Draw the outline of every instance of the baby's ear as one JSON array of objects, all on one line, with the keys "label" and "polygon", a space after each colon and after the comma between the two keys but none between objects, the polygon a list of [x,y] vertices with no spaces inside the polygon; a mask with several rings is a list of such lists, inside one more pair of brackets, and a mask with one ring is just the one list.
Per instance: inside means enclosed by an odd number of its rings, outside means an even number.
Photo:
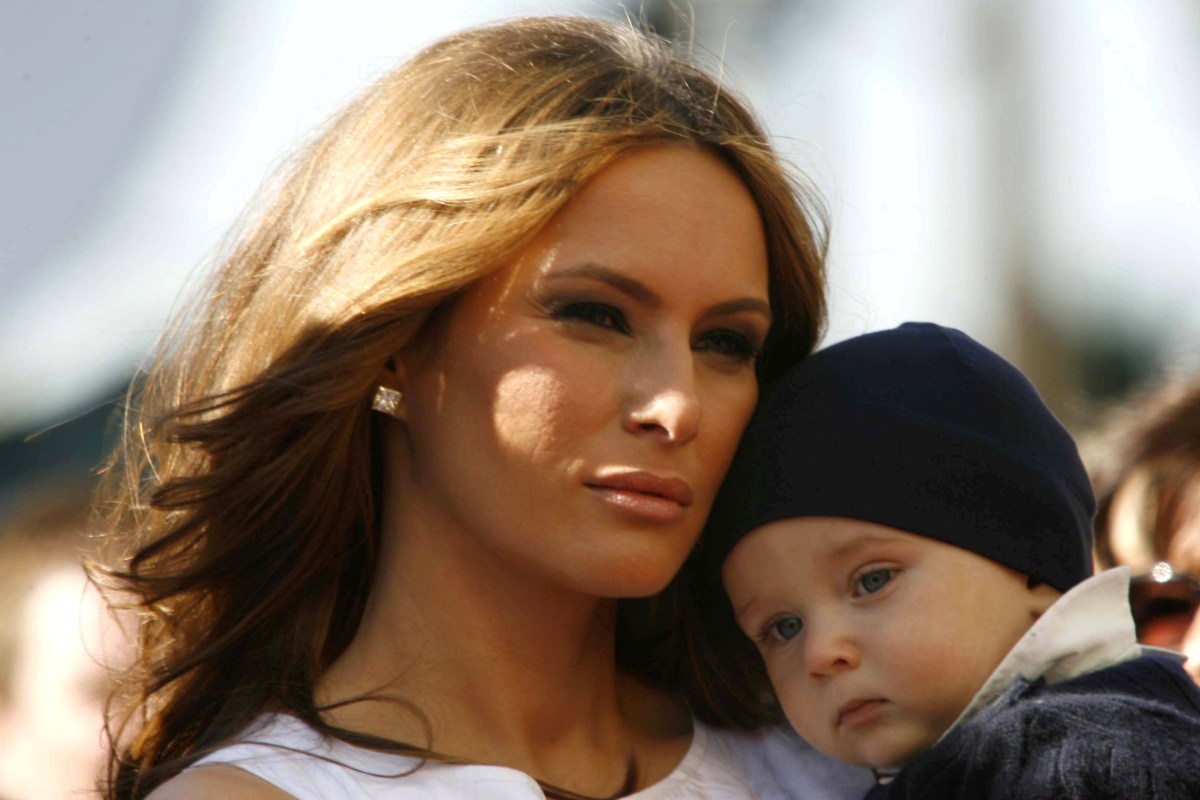
[{"label": "baby's ear", "polygon": [[1043,614],[1064,594],[1050,585],[1028,577],[1027,582],[1031,604],[1030,609],[1035,620]]}]

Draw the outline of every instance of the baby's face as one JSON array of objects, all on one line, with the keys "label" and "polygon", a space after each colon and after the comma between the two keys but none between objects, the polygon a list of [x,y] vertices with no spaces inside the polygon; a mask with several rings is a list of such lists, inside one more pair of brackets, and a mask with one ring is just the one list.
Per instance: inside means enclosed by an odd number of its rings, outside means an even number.
[{"label": "baby's face", "polygon": [[774,689],[793,728],[818,749],[847,763],[893,769],[934,743],[957,718],[1005,655],[1052,601],[1046,591],[1030,591],[1024,576],[972,552],[885,526],[846,518],[818,517],[781,520],[754,530],[737,545],[724,565],[723,578],[741,629],[754,641],[765,661]]}]

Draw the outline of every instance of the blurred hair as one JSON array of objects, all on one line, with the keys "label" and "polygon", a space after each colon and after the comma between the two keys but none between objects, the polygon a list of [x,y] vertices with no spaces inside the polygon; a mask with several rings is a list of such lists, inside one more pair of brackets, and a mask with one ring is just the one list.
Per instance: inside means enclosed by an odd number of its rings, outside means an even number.
[{"label": "blurred hair", "polygon": [[[422,337],[463,290],[512,259],[587,180],[632,148],[673,141],[715,152],[741,177],[758,205],[766,231],[773,324],[758,370],[763,379],[814,348],[824,323],[824,218],[810,196],[786,173],[747,108],[668,43],[621,25],[588,19],[542,18],[513,21],[467,31],[437,42],[377,82],[350,105],[300,154],[264,209],[202,291],[173,321],[149,370],[131,395],[123,448],[114,456],[105,493],[115,551],[94,573],[115,597],[128,597],[141,614],[140,658],[129,680],[137,695],[117,730],[109,798],[141,797],[201,755],[225,742],[264,709],[285,710],[344,740],[437,758],[424,749],[382,742],[323,724],[313,700],[314,682],[348,644],[361,618],[378,549],[379,448],[368,398],[387,360]],[[618,646],[631,670],[697,698],[684,660],[649,653],[681,645],[664,631],[663,609],[679,610],[674,599],[623,616],[622,642],[636,629],[647,637],[639,646]]]},{"label": "blurred hair", "polygon": [[1179,553],[1190,553],[1192,563],[1200,562],[1200,379],[1189,382],[1174,380],[1109,412],[1101,431],[1088,441],[1085,449],[1097,498],[1095,526],[1096,561],[1102,568],[1119,564],[1113,549],[1114,537],[1129,534],[1154,560],[1179,561]]},{"label": "blurred hair", "polygon": [[13,670],[20,647],[22,611],[39,581],[55,571],[65,568],[81,569],[81,560],[90,550],[90,521],[87,515],[89,487],[75,480],[50,480],[26,490],[15,508],[0,516],[0,652],[0,708],[13,701]]}]

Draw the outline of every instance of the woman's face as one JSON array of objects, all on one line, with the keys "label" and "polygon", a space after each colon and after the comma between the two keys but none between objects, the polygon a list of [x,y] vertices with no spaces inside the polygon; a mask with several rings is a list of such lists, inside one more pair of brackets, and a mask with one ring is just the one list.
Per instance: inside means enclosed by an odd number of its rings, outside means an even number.
[{"label": "woman's face", "polygon": [[450,558],[476,558],[513,578],[520,575],[598,597],[642,596],[662,589],[679,568],[698,535],[757,397],[754,362],[770,325],[766,246],[758,209],[740,179],[714,155],[680,145],[661,145],[624,155],[590,181],[513,262],[479,282],[461,298],[427,353],[403,357],[398,376],[407,435],[399,451],[396,527],[401,537],[430,533]]},{"label": "woman's face", "polygon": [[[1115,563],[1128,565],[1136,579],[1131,589],[1131,601],[1141,643],[1181,652],[1187,657],[1185,668],[1196,682],[1200,684],[1200,610],[1193,581],[1200,575],[1200,540],[1193,532],[1200,531],[1200,510],[1186,515],[1172,531],[1165,554],[1157,548],[1153,533],[1145,528],[1143,509],[1148,494],[1156,491],[1145,471],[1135,471],[1114,494],[1110,515],[1108,535]],[[1171,568],[1164,576],[1159,572],[1159,562],[1166,562]]]}]

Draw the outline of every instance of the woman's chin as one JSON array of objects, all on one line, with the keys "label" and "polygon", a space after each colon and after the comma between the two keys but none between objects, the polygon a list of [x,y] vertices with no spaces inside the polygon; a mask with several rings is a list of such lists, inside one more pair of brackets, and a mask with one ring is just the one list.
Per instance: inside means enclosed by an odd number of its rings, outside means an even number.
[{"label": "woman's chin", "polygon": [[620,564],[606,565],[593,571],[588,580],[594,587],[591,593],[597,596],[619,599],[626,598],[643,598],[655,595],[664,590],[683,566],[683,557],[661,558],[646,557]]}]

